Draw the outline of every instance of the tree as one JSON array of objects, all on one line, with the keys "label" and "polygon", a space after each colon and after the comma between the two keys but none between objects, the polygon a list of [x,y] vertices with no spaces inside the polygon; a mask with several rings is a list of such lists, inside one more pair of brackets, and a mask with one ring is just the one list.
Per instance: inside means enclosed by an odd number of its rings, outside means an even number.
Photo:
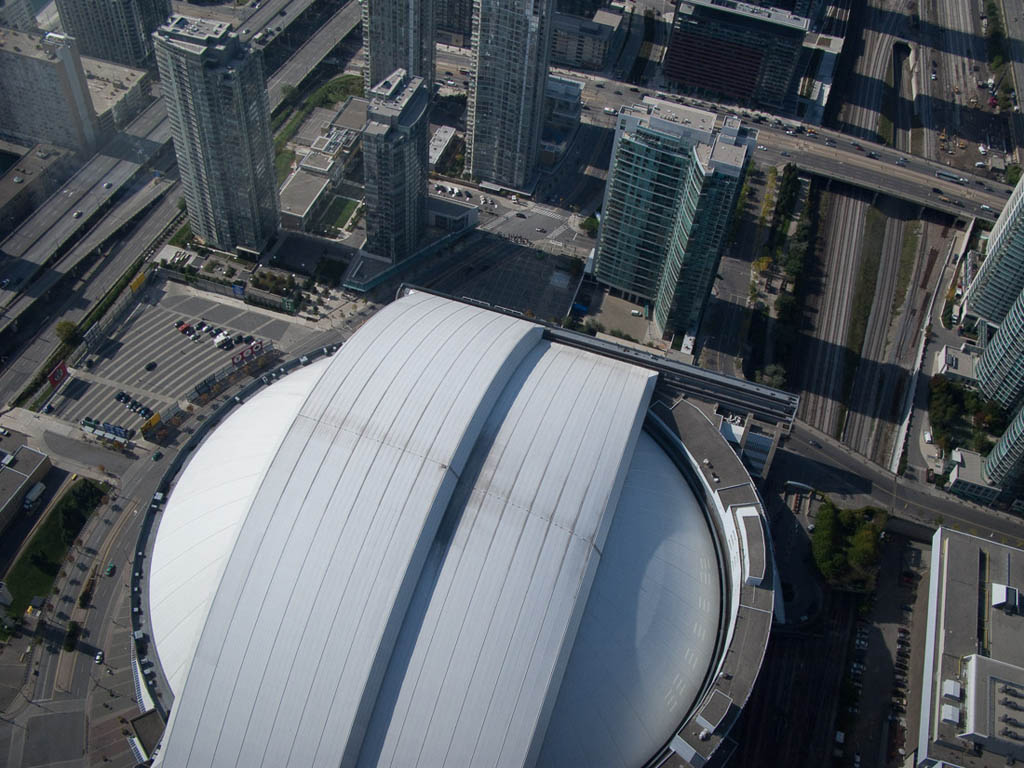
[{"label": "tree", "polygon": [[591,237],[595,237],[598,229],[598,221],[596,217],[590,216],[581,223],[580,226],[587,235]]},{"label": "tree", "polygon": [[765,366],[765,368],[758,372],[756,378],[759,383],[769,387],[782,388],[786,385],[786,373],[785,368],[781,365],[773,363]]},{"label": "tree", "polygon": [[59,340],[66,345],[73,346],[77,344],[80,339],[78,328],[76,324],[70,321],[63,320],[58,322],[55,328],[55,332]]},{"label": "tree", "polygon": [[1006,170],[1006,180],[1008,184],[1016,186],[1021,176],[1022,170],[1020,165],[1009,165]]},{"label": "tree", "polygon": [[878,563],[878,543],[877,534],[874,527],[870,525],[863,525],[853,534],[848,552],[848,561],[851,567],[862,570],[868,570]]}]

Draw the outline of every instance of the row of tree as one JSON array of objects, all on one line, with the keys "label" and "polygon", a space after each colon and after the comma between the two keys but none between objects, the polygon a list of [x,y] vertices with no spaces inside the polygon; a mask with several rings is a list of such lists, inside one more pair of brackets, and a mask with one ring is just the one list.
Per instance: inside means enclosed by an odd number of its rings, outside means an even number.
[{"label": "row of tree", "polygon": [[842,588],[869,591],[874,588],[880,554],[879,543],[880,535],[884,528],[886,516],[884,512],[873,508],[854,509],[840,509],[827,499],[819,507],[815,520],[815,529],[812,535],[812,553],[816,566],[829,584]]}]

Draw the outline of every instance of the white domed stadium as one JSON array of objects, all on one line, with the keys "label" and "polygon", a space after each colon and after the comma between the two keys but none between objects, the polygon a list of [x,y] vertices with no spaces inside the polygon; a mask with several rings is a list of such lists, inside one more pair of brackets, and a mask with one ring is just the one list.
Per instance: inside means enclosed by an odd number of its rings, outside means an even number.
[{"label": "white domed stadium", "polygon": [[173,707],[154,764],[168,768],[359,766],[588,766],[703,765],[722,742],[749,694],[763,658],[774,604],[772,558],[760,503],[746,470],[710,421],[689,403],[651,408],[658,376],[654,370],[553,340],[541,324],[414,290],[378,312],[333,356],[303,367],[251,397],[210,432],[178,476],[150,538],[143,582],[148,658],[157,661]]}]

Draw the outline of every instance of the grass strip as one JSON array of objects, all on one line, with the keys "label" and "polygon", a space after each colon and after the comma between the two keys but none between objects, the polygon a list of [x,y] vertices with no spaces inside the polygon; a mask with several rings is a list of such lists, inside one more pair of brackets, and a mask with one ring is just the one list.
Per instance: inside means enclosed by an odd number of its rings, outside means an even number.
[{"label": "grass strip", "polygon": [[846,341],[847,357],[843,383],[842,402],[848,402],[863,345],[875,295],[880,259],[886,224],[886,218],[882,211],[873,206],[868,209],[865,219],[860,268],[857,277],[851,302],[850,319]]},{"label": "grass strip", "polygon": [[61,498],[38,528],[26,547],[5,577],[5,582],[12,596],[12,603],[7,612],[16,617],[22,615],[34,597],[39,596],[49,599],[54,582],[60,571],[68,552],[88,518],[100,503],[106,493],[106,488],[89,479],[83,478],[77,481]]},{"label": "grass strip", "polygon": [[915,223],[908,226],[904,230],[895,288],[892,301],[891,311],[894,316],[899,314],[900,309],[906,296],[918,252],[921,230],[919,225]]}]

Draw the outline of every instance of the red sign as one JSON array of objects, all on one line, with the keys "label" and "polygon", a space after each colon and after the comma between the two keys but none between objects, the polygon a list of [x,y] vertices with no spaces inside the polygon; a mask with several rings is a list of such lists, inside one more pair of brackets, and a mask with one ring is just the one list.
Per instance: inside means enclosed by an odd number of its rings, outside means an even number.
[{"label": "red sign", "polygon": [[263,341],[257,341],[249,347],[234,355],[233,354],[232,361],[233,365],[238,366],[257,356],[261,353],[263,346]]},{"label": "red sign", "polygon": [[68,376],[66,361],[61,361],[48,375],[48,380],[53,390],[56,390],[60,385]]}]

